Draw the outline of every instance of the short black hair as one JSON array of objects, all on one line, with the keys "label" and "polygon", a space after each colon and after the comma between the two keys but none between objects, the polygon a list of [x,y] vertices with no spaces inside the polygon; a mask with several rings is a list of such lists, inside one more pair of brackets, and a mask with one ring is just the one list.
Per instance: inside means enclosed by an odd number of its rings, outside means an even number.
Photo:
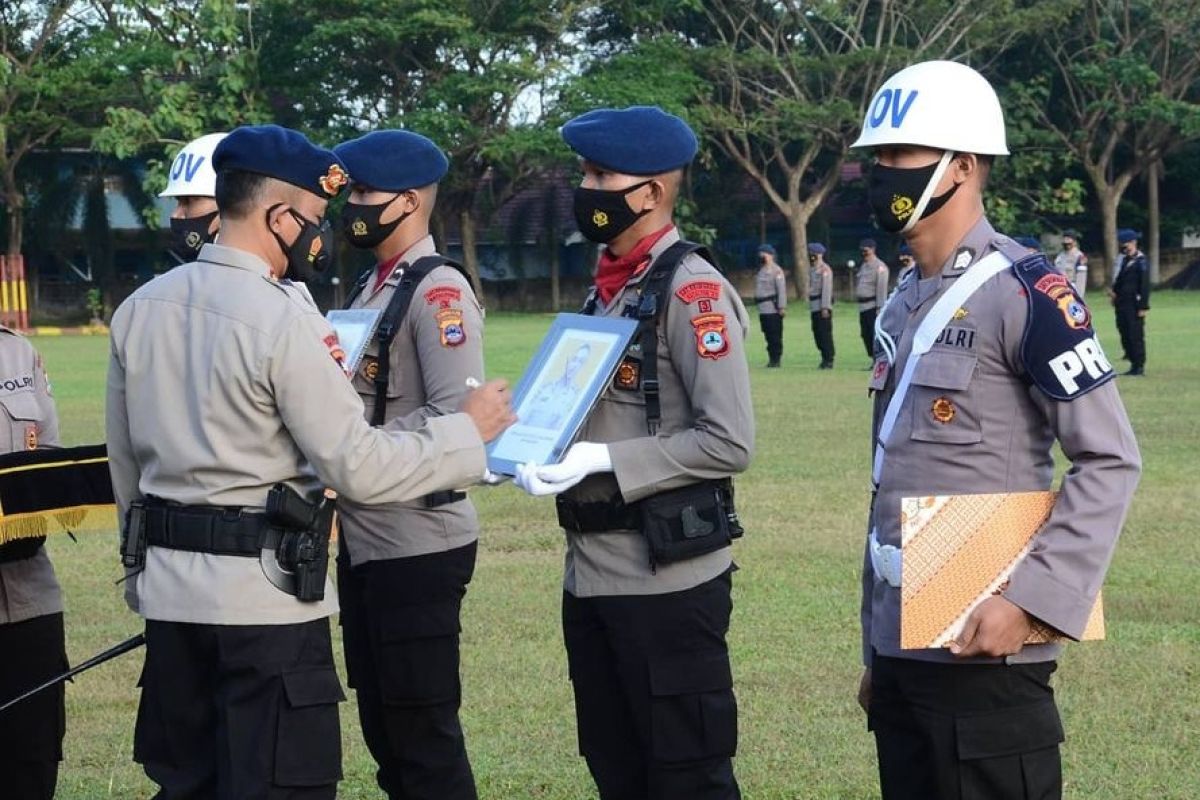
[{"label": "short black hair", "polygon": [[233,169],[226,169],[219,172],[216,179],[214,197],[220,213],[223,218],[240,220],[246,218],[256,206],[270,177],[262,174]]}]

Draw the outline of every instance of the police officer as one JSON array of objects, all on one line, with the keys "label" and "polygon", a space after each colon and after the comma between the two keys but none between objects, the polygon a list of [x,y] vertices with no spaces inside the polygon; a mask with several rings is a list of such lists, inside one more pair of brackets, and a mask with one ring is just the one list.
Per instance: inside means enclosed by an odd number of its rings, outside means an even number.
[{"label": "police officer", "polygon": [[[859,693],[876,739],[883,798],[1048,798],[1061,796],[1060,743],[1064,737],[1050,682],[1062,644],[1024,644],[1037,623],[1070,638],[1080,637],[1101,585],[1138,478],[1141,463],[1134,436],[1084,303],[1047,260],[994,231],[984,215],[982,191],[994,158],[1008,153],[1002,112],[993,88],[979,73],[961,64],[932,60],[897,72],[876,92],[855,146],[873,148],[868,197],[880,227],[906,237],[919,263],[919,279],[903,282],[883,311],[874,389],[874,490],[864,568],[862,614],[864,674]],[[1033,550],[996,594],[975,607],[948,649],[900,650],[900,498],[1046,490],[1053,484],[1055,439],[1071,463],[1052,512],[1034,540]]]},{"label": "police officer", "polygon": [[202,136],[188,143],[175,157],[168,172],[168,185],[158,196],[174,198],[177,203],[170,216],[170,251],[180,264],[195,261],[202,246],[215,240],[220,223],[215,197],[216,174],[212,165],[212,154],[226,133],[214,133]]},{"label": "police officer", "polygon": [[731,611],[731,537],[736,535],[729,478],[746,468],[752,454],[754,431],[744,342],[748,315],[736,292],[708,258],[680,239],[671,214],[685,171],[697,150],[697,138],[684,121],[655,107],[593,110],[564,124],[561,135],[581,159],[584,177],[575,194],[575,217],[584,236],[606,245],[585,311],[607,317],[631,316],[640,320],[639,332],[613,380],[583,425],[577,442],[557,466],[521,465],[516,484],[532,494],[555,494],[567,541],[563,604],[564,637],[575,700],[579,744],[602,799],[711,800],[741,797],[730,761],[736,750],[736,711],[726,637]]},{"label": "police officer", "polygon": [[758,254],[760,266],[755,279],[755,301],[759,316],[761,329],[766,340],[768,356],[767,368],[779,368],[783,346],[783,319],[786,313],[787,295],[784,270],[776,262],[776,250],[772,245],[765,243],[758,247]]},{"label": "police officer", "polygon": [[[62,672],[66,666],[62,595],[52,565],[43,545],[45,537],[18,538],[0,545],[0,660],[0,703],[17,696]],[[5,797],[14,800],[49,800],[54,796],[65,728],[64,685],[60,682],[0,714],[0,772]],[[58,417],[41,357],[24,337],[0,325],[0,453],[58,446]]]},{"label": "police officer", "polygon": [[860,324],[860,334],[869,358],[874,354],[874,328],[877,311],[887,302],[889,274],[888,266],[876,254],[876,243],[874,239],[864,238],[859,243],[862,262],[858,268],[855,293],[858,305]]},{"label": "police officer", "polygon": [[812,330],[816,346],[821,355],[820,369],[832,369],[835,355],[832,328],[833,282],[833,272],[824,259],[826,248],[821,242],[808,243],[808,255],[810,264],[809,277],[809,296]]},{"label": "police officer", "polygon": [[1056,269],[1066,276],[1081,298],[1085,296],[1087,279],[1087,256],[1079,247],[1080,234],[1076,231],[1069,229],[1062,234],[1062,249],[1055,259],[1054,263]]},{"label": "police officer", "polygon": [[[357,503],[400,502],[479,481],[485,470],[484,444],[513,419],[503,385],[491,383],[464,399],[461,413],[428,418],[413,431],[388,432],[370,427],[344,369],[345,357],[335,334],[293,279],[307,279],[323,268],[333,240],[322,221],[327,203],[349,180],[340,160],[293,131],[270,125],[235,129],[214,152],[217,203],[222,219],[221,244],[204,245],[198,262],[178,267],[139,288],[113,315],[106,415],[110,468],[119,512],[126,515],[122,553],[131,569],[126,599],[146,620],[147,647],[133,755],[166,797],[333,798],[341,770],[337,703],[344,698],[333,664],[328,619],[338,604],[324,573],[329,505],[318,500],[322,484]],[[281,513],[263,514],[269,493],[283,504]],[[279,483],[301,496],[279,495]],[[134,546],[144,534],[147,550]]]},{"label": "police officer", "polygon": [[1149,310],[1150,285],[1148,261],[1138,246],[1140,234],[1132,229],[1125,228],[1118,231],[1118,241],[1121,253],[1109,295],[1116,312],[1116,320],[1125,358],[1130,361],[1130,369],[1124,374],[1132,376],[1143,376],[1146,357],[1145,346],[1145,320]]},{"label": "police officer", "polygon": [[898,249],[897,261],[899,265],[899,271],[897,275],[897,287],[916,266],[911,247],[905,241]]},{"label": "police officer", "polygon": [[[392,800],[476,798],[476,792],[460,723],[459,637],[461,604],[475,564],[479,526],[475,508],[463,492],[437,492],[405,502],[371,506],[346,501],[340,506],[346,558],[339,560],[339,588],[349,684],[356,690],[364,737],[378,765],[377,782]],[[353,246],[373,251],[377,263],[362,278],[348,307],[380,310],[384,317],[353,379],[369,422],[416,431],[427,419],[445,416],[458,408],[470,382],[483,376],[483,315],[470,283],[457,266],[438,254],[428,229],[439,182],[449,167],[448,159],[430,139],[410,131],[384,130],[341,144],[334,151],[352,175],[351,191],[341,217],[343,237]]]}]

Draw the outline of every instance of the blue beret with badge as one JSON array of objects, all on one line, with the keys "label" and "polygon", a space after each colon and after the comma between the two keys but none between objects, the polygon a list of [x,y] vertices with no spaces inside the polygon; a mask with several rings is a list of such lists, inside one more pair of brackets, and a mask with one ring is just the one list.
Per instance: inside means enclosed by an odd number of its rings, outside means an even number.
[{"label": "blue beret with badge", "polygon": [[377,190],[391,192],[402,192],[431,185],[439,182],[449,169],[449,160],[436,144],[425,136],[406,130],[382,130],[373,132],[336,146],[334,152],[346,166],[356,183]]},{"label": "blue beret with badge", "polygon": [[680,118],[654,106],[634,106],[623,109],[597,109],[574,118],[562,126],[560,132],[567,145],[582,158],[608,170],[629,175],[656,175],[685,167],[691,163],[698,149],[698,139],[690,127]]},{"label": "blue beret with badge", "polygon": [[323,199],[333,198],[350,180],[344,165],[333,152],[313,144],[301,133],[276,125],[241,126],[226,136],[214,150],[212,164],[215,171],[233,170],[258,174],[277,179],[308,191]]},{"label": "blue beret with badge", "polygon": [[1117,235],[1118,243],[1123,244],[1140,240],[1141,236],[1139,232],[1129,228],[1123,228],[1118,230]]},{"label": "blue beret with badge", "polygon": [[822,244],[818,242],[812,242],[808,244],[807,249],[809,254],[824,255],[827,251],[826,247]]}]

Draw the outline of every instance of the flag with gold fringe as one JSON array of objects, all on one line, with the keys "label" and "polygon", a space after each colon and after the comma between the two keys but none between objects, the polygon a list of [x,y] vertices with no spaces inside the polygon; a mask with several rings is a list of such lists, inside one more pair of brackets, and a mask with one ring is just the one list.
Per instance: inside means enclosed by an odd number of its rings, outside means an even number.
[{"label": "flag with gold fringe", "polygon": [[37,539],[60,532],[117,531],[116,511],[105,444],[73,447],[21,451],[0,455],[0,546],[24,540]]}]

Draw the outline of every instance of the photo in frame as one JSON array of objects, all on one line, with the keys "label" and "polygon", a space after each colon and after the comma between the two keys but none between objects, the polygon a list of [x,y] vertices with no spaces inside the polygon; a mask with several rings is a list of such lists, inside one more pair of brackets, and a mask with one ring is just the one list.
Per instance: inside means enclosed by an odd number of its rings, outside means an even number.
[{"label": "photo in frame", "polygon": [[570,445],[593,407],[611,383],[637,328],[637,321],[626,318],[606,318],[564,313],[557,316],[515,389],[513,403],[518,421],[488,446],[488,468],[496,474],[515,475],[517,465],[523,463],[544,464],[557,463]]},{"label": "photo in frame", "polygon": [[326,318],[337,335],[339,344],[345,354],[345,370],[348,375],[354,375],[365,352],[367,346],[375,332],[382,314],[381,309],[353,309],[351,310],[332,310],[326,313]]}]

